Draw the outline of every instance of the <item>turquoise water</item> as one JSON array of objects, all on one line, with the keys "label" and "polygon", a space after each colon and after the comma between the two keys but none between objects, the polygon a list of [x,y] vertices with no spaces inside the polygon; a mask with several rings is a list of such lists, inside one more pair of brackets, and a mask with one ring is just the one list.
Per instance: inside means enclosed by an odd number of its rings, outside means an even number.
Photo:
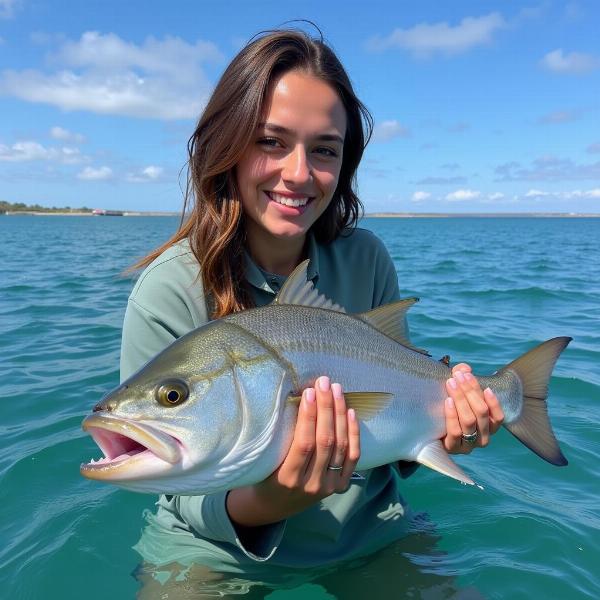
[{"label": "turquoise water", "polygon": [[[561,334],[575,338],[560,359],[551,382],[550,411],[554,427],[570,465],[562,470],[544,463],[502,430],[488,448],[457,460],[485,489],[468,488],[421,467],[406,483],[405,494],[412,507],[425,513],[420,530],[382,553],[313,580],[308,572],[290,588],[272,591],[269,598],[450,598],[598,598],[600,587],[600,550],[596,535],[600,525],[598,462],[600,458],[600,219],[376,219],[362,221],[385,241],[396,264],[402,293],[422,298],[409,317],[413,340],[437,356],[450,354],[453,361],[466,360],[480,373],[492,372],[539,342]],[[126,492],[79,477],[78,464],[97,454],[94,442],[79,429],[82,419],[102,394],[118,383],[119,330],[132,280],[118,277],[123,268],[168,237],[179,221],[172,218],[0,217],[0,598],[134,598],[139,585],[132,575],[140,561],[133,549],[144,523],[142,511],[153,507],[154,497]]]}]

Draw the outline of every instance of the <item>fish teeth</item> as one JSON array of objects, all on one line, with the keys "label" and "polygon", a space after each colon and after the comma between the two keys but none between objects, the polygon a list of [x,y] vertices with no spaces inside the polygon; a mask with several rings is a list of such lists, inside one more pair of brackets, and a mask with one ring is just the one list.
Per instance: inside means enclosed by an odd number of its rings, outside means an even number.
[{"label": "fish teeth", "polygon": [[311,198],[307,196],[302,198],[291,198],[278,194],[274,192],[269,192],[269,197],[276,202],[280,204],[292,207],[298,207],[305,206]]}]

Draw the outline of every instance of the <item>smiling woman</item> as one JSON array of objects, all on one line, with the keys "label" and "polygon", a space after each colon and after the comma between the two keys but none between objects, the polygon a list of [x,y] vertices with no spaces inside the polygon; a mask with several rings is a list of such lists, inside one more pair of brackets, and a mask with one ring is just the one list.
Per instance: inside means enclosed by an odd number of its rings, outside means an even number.
[{"label": "smiling woman", "polygon": [[[255,143],[249,147],[237,166],[236,173],[244,212],[248,219],[246,226],[249,248],[253,257],[269,271],[288,275],[296,265],[301,254],[306,233],[327,208],[335,192],[343,159],[343,144],[346,127],[345,110],[338,95],[331,86],[308,73],[293,71],[283,75],[272,84],[269,96],[270,100],[264,111],[264,121],[259,126]],[[286,245],[289,264],[279,264],[275,258],[277,246]],[[294,239],[296,248],[295,256],[291,256],[289,246]]]},{"label": "smiling woman", "polygon": [[327,208],[336,190],[343,161],[343,146],[346,127],[346,114],[339,96],[331,86],[307,72],[293,71],[282,75],[270,85],[269,100],[264,109],[264,121],[259,125],[254,143],[249,146],[236,168],[236,176],[246,221],[248,249],[257,263],[270,272],[287,275],[294,269],[302,255],[306,234]]},{"label": "smiling woman", "polygon": [[[306,275],[320,292],[348,312],[361,313],[399,299],[397,275],[389,254],[375,235],[355,227],[362,207],[354,188],[356,171],[372,129],[372,118],[356,96],[340,61],[322,39],[312,39],[302,32],[283,30],[263,34],[249,43],[224,71],[189,142],[189,179],[182,223],[173,238],[136,265],[145,268],[129,298],[123,332],[120,378],[125,381],[157,353],[189,331],[234,312],[271,303],[287,277],[303,260],[309,259]],[[341,385],[318,373],[299,384],[302,399],[293,416],[295,424],[287,453],[274,473],[259,483],[203,496],[161,496],[158,510],[137,547],[149,562],[161,564],[187,560],[218,572],[255,573],[264,581],[266,565],[293,568],[325,566],[374,552],[405,535],[408,525],[399,481],[413,468],[391,463],[352,476],[360,456],[360,425],[353,409],[347,409]],[[502,422],[503,415],[494,393],[483,391],[471,375],[450,380],[445,408],[446,450],[465,453],[485,444]],[[96,435],[110,462],[131,451],[136,459],[158,443],[154,435],[140,430],[130,446],[119,441],[119,431],[97,434],[107,423],[97,421]],[[156,417],[156,403],[177,402],[180,396],[160,393],[188,357],[181,356],[168,380],[156,381],[156,390],[147,391],[147,408],[133,418],[151,423]],[[237,419],[236,402],[231,397],[231,411],[210,418]],[[251,385],[266,388],[265,383],[258,380]],[[100,410],[91,420],[105,417]],[[455,373],[469,370],[464,364]],[[199,446],[204,433],[197,432]]]}]

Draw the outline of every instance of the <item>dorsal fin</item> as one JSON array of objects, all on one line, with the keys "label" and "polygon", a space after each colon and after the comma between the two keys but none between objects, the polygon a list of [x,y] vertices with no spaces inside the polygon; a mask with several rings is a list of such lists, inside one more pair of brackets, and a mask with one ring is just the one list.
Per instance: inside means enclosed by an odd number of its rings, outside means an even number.
[{"label": "dorsal fin", "polygon": [[405,319],[407,310],[420,299],[416,298],[408,298],[375,308],[367,312],[357,315],[358,317],[367,322],[379,331],[403,345],[415,351],[428,356],[430,355],[426,350],[418,348],[412,345],[408,336]]},{"label": "dorsal fin", "polygon": [[295,305],[299,305],[332,310],[339,312],[345,312],[344,308],[334,303],[321,294],[315,289],[312,281],[307,279],[307,267],[310,261],[307,259],[298,265],[289,276],[275,299],[275,303],[280,304]]}]

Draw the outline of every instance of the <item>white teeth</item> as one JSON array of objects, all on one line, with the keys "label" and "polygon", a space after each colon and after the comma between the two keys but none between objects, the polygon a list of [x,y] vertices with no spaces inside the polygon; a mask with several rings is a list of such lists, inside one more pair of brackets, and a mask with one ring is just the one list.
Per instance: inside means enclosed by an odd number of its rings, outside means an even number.
[{"label": "white teeth", "polygon": [[282,195],[277,194],[273,192],[269,192],[269,197],[276,202],[287,206],[294,207],[298,207],[305,206],[308,202],[310,197],[298,198],[293,199]]}]

